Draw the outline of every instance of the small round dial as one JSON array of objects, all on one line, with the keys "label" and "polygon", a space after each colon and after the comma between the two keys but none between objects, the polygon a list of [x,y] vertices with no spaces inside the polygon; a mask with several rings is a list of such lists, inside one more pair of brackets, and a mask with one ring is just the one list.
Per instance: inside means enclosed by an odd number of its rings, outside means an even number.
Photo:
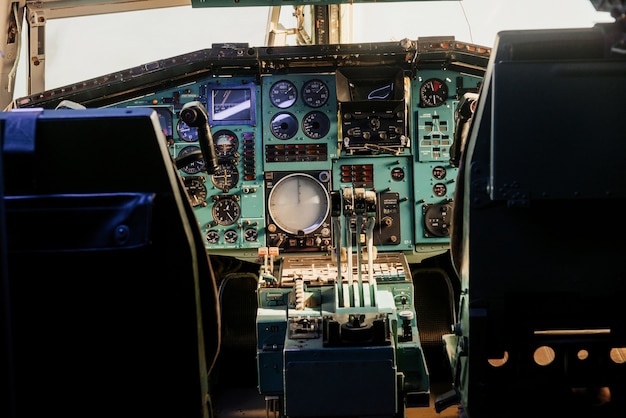
[{"label": "small round dial", "polygon": [[445,195],[447,192],[447,188],[445,184],[441,183],[438,183],[433,186],[433,194],[438,197],[440,197],[445,196]]},{"label": "small round dial", "polygon": [[193,207],[203,206],[207,206],[206,200],[207,196],[207,189],[206,189],[204,177],[192,176],[184,177],[183,176],[183,180],[190,202]]},{"label": "small round dial", "polygon": [[432,174],[435,179],[439,180],[443,180],[446,176],[447,172],[445,167],[441,166],[437,166],[432,169]]},{"label": "small round dial", "polygon": [[284,231],[292,234],[311,233],[322,225],[330,211],[330,199],[328,191],[319,181],[309,174],[301,173],[295,173],[282,178],[273,186],[268,198],[268,211],[274,223]]},{"label": "small round dial", "polygon": [[305,104],[311,107],[317,108],[323,106],[328,101],[329,97],[329,89],[326,83],[322,81],[317,79],[307,81],[302,88],[302,98]]},{"label": "small round dial", "polygon": [[238,149],[239,142],[236,134],[229,130],[219,130],[213,134],[214,145],[218,158],[224,158],[233,157],[236,153]]},{"label": "small round dial", "polygon": [[257,240],[258,238],[258,233],[257,229],[253,227],[249,227],[244,230],[244,239],[248,242],[253,242]]},{"label": "small round dial", "polygon": [[310,138],[315,139],[319,139],[327,135],[330,129],[330,121],[327,115],[320,111],[312,111],[305,115],[302,121],[302,130],[305,135]]},{"label": "small round dial", "polygon": [[212,215],[214,220],[217,224],[225,226],[234,224],[239,219],[241,212],[240,206],[236,199],[232,196],[225,196],[217,199],[212,208]]},{"label": "small round dial", "polygon": [[298,122],[296,118],[292,113],[282,112],[277,114],[271,119],[270,124],[271,131],[274,136],[279,139],[284,140],[290,139],[296,135],[298,128]]},{"label": "small round dial", "polygon": [[296,102],[298,93],[295,85],[291,81],[287,80],[280,80],[272,85],[270,89],[269,96],[271,103],[278,108],[285,109],[292,106]]},{"label": "small round dial", "polygon": [[239,235],[237,231],[235,230],[230,229],[224,232],[224,241],[227,243],[236,243],[238,239]]},{"label": "small round dial", "polygon": [[[180,168],[184,172],[187,174],[196,174],[200,172],[205,170],[205,162],[203,158],[198,158],[198,159]],[[179,151],[177,159],[180,158],[200,150],[200,147],[192,145],[183,148]]]},{"label": "small round dial", "polygon": [[211,180],[214,185],[218,188],[224,192],[227,192],[238,184],[239,178],[239,174],[238,170],[234,165],[230,164],[221,164],[216,167],[215,173],[211,175]]},{"label": "small round dial", "polygon": [[439,106],[447,100],[448,96],[448,86],[443,80],[436,78],[432,78],[423,82],[420,87],[420,98],[423,105],[427,107],[434,107]]},{"label": "small round dial", "polygon": [[206,239],[208,243],[213,244],[217,244],[219,241],[219,232],[216,230],[208,230],[206,234]]},{"label": "small round dial", "polygon": [[186,142],[194,142],[198,141],[198,132],[196,127],[191,127],[185,123],[182,119],[178,120],[176,128],[178,135],[180,139]]}]

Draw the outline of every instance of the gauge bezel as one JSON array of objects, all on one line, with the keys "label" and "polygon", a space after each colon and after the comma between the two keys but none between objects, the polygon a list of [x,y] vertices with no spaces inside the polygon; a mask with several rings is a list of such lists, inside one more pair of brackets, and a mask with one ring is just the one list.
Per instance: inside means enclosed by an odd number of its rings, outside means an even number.
[{"label": "gauge bezel", "polygon": [[[282,109],[286,109],[294,105],[298,98],[298,90],[295,84],[291,81],[286,79],[282,79],[272,84],[269,91],[269,99],[272,105],[278,108]],[[287,96],[286,95],[287,92],[292,92],[293,97]]]},{"label": "gauge bezel", "polygon": [[[295,235],[303,233],[308,234],[314,232],[325,223],[330,212],[330,195],[323,183],[310,174],[298,172],[289,174],[278,180],[270,190],[267,201],[267,209],[272,222],[284,232]],[[293,201],[299,197],[305,200]]]},{"label": "gauge bezel", "polygon": [[[270,130],[274,137],[281,140],[287,140],[292,138],[297,135],[299,127],[297,118],[294,114],[287,112],[279,112],[272,117],[270,121]],[[282,125],[287,124],[286,128]],[[283,119],[285,120],[279,120],[279,118]]]},{"label": "gauge bezel", "polygon": [[[236,134],[232,131],[227,129],[221,129],[212,134],[214,143],[214,147],[218,158],[227,158],[232,157],[238,152],[239,144],[239,139]],[[229,137],[228,138],[230,147],[227,151],[223,151],[220,146],[220,138],[225,136]]]},{"label": "gauge bezel", "polygon": [[[328,134],[330,130],[331,124],[330,118],[323,112],[318,110],[314,110],[309,112],[302,118],[301,127],[303,133],[308,137],[312,139],[319,139],[324,137]],[[315,126],[317,123],[319,127]]]},{"label": "gauge bezel", "polygon": [[232,189],[236,187],[239,182],[240,176],[238,168],[233,164],[219,164],[216,168],[215,172],[211,176],[211,181],[213,185],[217,188],[221,190],[225,193]]},{"label": "gauge bezel", "polygon": [[[218,225],[227,226],[235,224],[241,216],[241,208],[237,200],[231,196],[222,196],[215,201],[212,207],[212,215],[213,219]],[[232,211],[234,215],[230,220],[225,221],[218,213],[224,207],[227,213],[231,211],[231,209],[227,209],[224,205],[228,205],[228,204],[232,205]]]},{"label": "gauge bezel", "polygon": [[[427,107],[436,107],[440,106],[446,102],[449,96],[449,91],[447,83],[441,79],[436,77],[432,77],[422,82],[419,91],[419,95],[422,106]],[[432,83],[437,83],[441,85],[436,91],[432,91]]]},{"label": "gauge bezel", "polygon": [[176,130],[179,139],[185,142],[189,142],[189,143],[198,141],[198,132],[196,127],[191,127],[185,123],[182,119],[179,119],[176,126]]},{"label": "gauge bezel", "polygon": [[[205,170],[206,164],[204,158],[198,158],[197,160],[184,166],[179,168],[183,172],[190,175],[197,174]],[[196,145],[188,145],[178,150],[177,158],[181,158],[180,157],[182,153],[183,156],[189,153],[200,150],[200,147]]]},{"label": "gauge bezel", "polygon": [[[315,79],[307,80],[303,85],[301,90],[301,94],[304,104],[310,107],[315,108],[319,108],[325,105],[328,101],[330,97],[330,91],[327,83],[320,79]],[[315,91],[311,90],[311,86],[317,83],[321,87]]]}]

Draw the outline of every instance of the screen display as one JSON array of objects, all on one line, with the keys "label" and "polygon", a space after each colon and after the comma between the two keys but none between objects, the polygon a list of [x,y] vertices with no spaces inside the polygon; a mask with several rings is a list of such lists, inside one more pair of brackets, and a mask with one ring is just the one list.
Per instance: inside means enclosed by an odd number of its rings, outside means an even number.
[{"label": "screen display", "polygon": [[239,124],[255,124],[255,104],[254,95],[252,89],[248,87],[236,88],[232,86],[227,88],[214,88],[210,90],[210,123],[214,125]]},{"label": "screen display", "polygon": [[395,99],[394,94],[394,80],[354,80],[349,82],[350,96],[352,101],[386,100],[391,100]]}]

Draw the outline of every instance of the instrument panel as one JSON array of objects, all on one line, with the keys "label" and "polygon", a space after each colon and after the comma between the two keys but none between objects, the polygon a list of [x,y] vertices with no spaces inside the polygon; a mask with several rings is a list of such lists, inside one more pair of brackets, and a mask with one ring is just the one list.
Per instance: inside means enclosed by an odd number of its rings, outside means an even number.
[{"label": "instrument panel", "polygon": [[[120,100],[100,107],[151,106],[158,114],[173,160],[187,159],[179,169],[209,251],[255,260],[260,247],[278,247],[281,252],[329,252],[333,244],[329,193],[347,188],[363,188],[376,192],[377,208],[373,239],[378,251],[402,251],[410,259],[447,248],[457,169],[448,163],[453,142],[456,107],[465,92],[479,90],[490,50],[444,39],[447,42],[413,42],[414,49],[390,43],[338,47],[355,49],[341,53],[323,46],[275,47],[257,51],[243,46],[241,51],[216,48],[160,62],[158,66],[169,71],[169,80],[142,69],[132,69],[133,80],[119,80],[127,84],[145,78],[144,95],[124,91]],[[182,107],[193,100],[205,105],[219,166],[208,175],[202,158],[188,158],[200,152],[197,129],[186,125],[179,116]],[[54,96],[55,91],[44,99],[31,97],[30,106]],[[467,66],[458,65],[466,57]],[[62,90],[78,92],[79,88]]]}]

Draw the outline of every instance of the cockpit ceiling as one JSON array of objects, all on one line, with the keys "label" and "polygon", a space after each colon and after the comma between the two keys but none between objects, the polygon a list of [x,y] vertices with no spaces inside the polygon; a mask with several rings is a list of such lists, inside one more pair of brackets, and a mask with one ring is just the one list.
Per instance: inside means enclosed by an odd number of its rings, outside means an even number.
[{"label": "cockpit ceiling", "polygon": [[39,10],[44,12],[47,19],[61,18],[82,16],[133,11],[191,5],[191,0],[28,0],[24,3],[32,10]]},{"label": "cockpit ceiling", "polygon": [[26,4],[32,9],[44,11],[48,19],[112,13],[181,6],[191,6],[195,8],[222,7],[282,6],[295,5],[319,5],[388,2],[442,1],[440,0],[26,0]]}]

